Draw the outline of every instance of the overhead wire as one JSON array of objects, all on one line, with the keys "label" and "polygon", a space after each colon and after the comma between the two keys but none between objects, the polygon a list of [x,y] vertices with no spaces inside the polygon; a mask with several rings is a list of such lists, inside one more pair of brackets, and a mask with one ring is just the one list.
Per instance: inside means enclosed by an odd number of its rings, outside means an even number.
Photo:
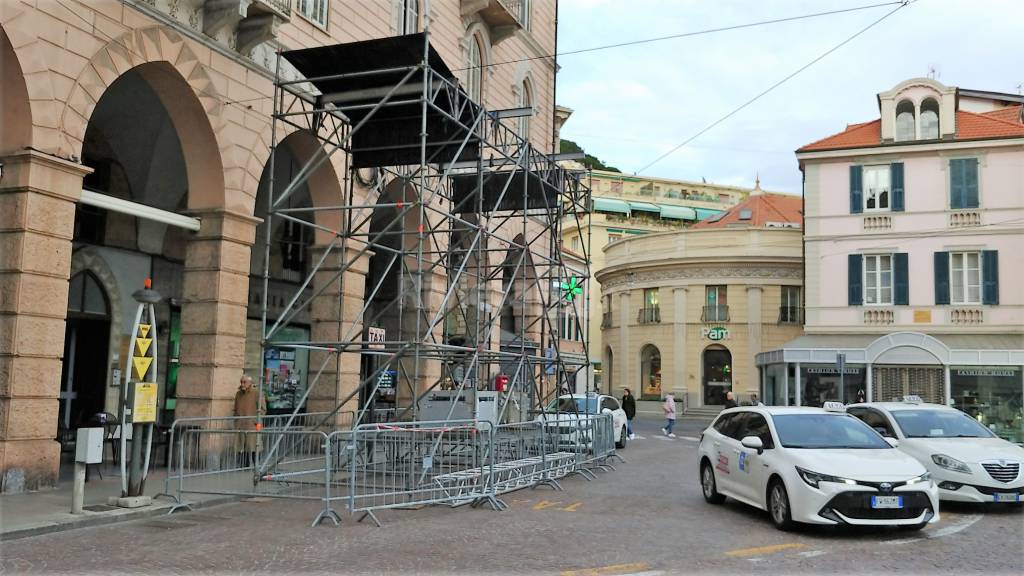
[{"label": "overhead wire", "polygon": [[917,0],[901,0],[896,8],[870,23],[831,48],[751,98],[705,127],[679,144],[638,169],[634,174],[642,172],[653,166],[736,114],[807,69],[836,51]]}]

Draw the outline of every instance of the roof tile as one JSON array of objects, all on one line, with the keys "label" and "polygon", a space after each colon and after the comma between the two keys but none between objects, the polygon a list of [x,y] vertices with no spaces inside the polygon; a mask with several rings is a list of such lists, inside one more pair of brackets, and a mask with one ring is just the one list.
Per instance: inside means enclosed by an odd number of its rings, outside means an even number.
[{"label": "roof tile", "polygon": [[[758,194],[753,194],[743,201],[731,208],[715,221],[705,220],[696,224],[691,228],[700,229],[733,227],[737,226],[766,227],[768,222],[795,223],[802,226],[802,198],[797,195],[769,193],[762,192]],[[740,213],[744,210],[751,210],[751,217],[746,220],[740,220]]]}]

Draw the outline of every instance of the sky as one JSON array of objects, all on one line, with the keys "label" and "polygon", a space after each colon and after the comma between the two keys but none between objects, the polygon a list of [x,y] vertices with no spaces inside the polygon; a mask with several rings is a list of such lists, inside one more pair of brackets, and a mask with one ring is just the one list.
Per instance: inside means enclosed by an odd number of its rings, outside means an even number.
[{"label": "sky", "polygon": [[[972,89],[1016,93],[1024,80],[1024,0],[916,0],[665,159],[639,173],[646,175],[751,187],[758,174],[764,190],[800,193],[801,179],[794,149],[878,116],[877,94],[908,78],[928,76],[931,69],[942,84]],[[848,13],[559,57],[557,103],[575,110],[560,135],[581,145],[590,155],[631,174],[897,7],[885,6]],[[727,26],[882,3],[887,0],[559,0],[559,52]]]}]

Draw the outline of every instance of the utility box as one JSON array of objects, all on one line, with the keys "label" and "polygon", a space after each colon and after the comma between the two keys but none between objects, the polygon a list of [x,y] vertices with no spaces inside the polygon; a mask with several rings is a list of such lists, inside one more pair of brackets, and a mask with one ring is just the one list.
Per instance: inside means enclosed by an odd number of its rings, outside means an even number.
[{"label": "utility box", "polygon": [[422,402],[419,417],[420,421],[442,421],[447,419],[458,420],[471,420],[473,417],[472,413],[473,391],[464,389],[462,392],[450,391],[430,391]]},{"label": "utility box", "polygon": [[79,428],[77,433],[76,452],[75,462],[90,464],[95,464],[102,463],[103,457],[104,428]]},{"label": "utility box", "polygon": [[475,415],[477,421],[488,421],[493,424],[497,424],[499,399],[500,392],[490,391],[478,391],[476,394]]}]

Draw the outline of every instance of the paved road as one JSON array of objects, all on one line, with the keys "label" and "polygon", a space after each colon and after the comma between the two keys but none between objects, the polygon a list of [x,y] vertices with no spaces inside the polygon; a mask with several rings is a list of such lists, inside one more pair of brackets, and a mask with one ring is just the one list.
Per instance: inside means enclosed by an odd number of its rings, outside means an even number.
[{"label": "paved road", "polygon": [[748,574],[752,573],[943,574],[984,573],[988,575],[1021,574],[1024,563],[1024,513],[986,511],[965,507],[944,509],[942,522],[914,534],[892,530],[806,529],[793,533],[776,532],[763,513],[735,503],[714,507],[703,502],[697,482],[695,452],[698,424],[683,422],[674,441],[660,436],[654,419],[637,425],[643,439],[633,442],[623,453],[629,462],[591,482],[577,476],[565,480],[563,493],[543,488],[506,495],[510,510],[432,508],[381,513],[383,529],[346,519],[341,528],[307,525],[318,510],[316,504],[273,501],[246,502],[154,519],[29,538],[0,544],[0,565],[5,573],[114,572],[141,574],[211,572],[455,573],[550,574],[582,575],[708,573]]}]

